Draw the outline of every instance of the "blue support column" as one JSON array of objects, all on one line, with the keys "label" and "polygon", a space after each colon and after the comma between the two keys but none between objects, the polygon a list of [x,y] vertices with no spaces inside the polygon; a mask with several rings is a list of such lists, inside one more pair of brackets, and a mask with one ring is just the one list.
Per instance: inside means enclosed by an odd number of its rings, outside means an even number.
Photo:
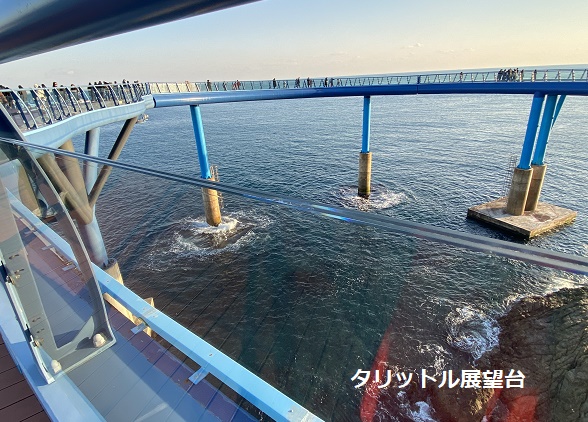
[{"label": "blue support column", "polygon": [[370,132],[371,110],[371,103],[370,96],[364,96],[363,116],[362,147],[359,157],[358,195],[364,197],[369,197],[371,189],[371,163],[372,155],[370,151]]},{"label": "blue support column", "polygon": [[368,95],[364,97],[363,112],[363,118],[362,141],[362,146],[361,153],[368,153],[370,150],[370,134],[371,112],[371,99]]},{"label": "blue support column", "polygon": [[553,118],[552,125],[552,127],[555,122],[556,121],[562,106],[564,101],[566,97],[565,93],[564,95],[560,95],[560,97],[555,108],[555,113]]},{"label": "blue support column", "polygon": [[554,115],[557,98],[557,95],[548,95],[547,98],[544,109],[536,145],[532,162],[533,165],[543,165],[549,135]]},{"label": "blue support column", "polygon": [[541,112],[544,100],[544,94],[536,93],[534,96],[529,117],[526,133],[519,163],[517,168],[522,169],[531,169],[531,159]]},{"label": "blue support column", "polygon": [[202,178],[207,179],[211,178],[210,168],[208,160],[206,145],[203,128],[202,120],[200,111],[199,106],[190,105],[190,109],[193,125],[200,168]]}]

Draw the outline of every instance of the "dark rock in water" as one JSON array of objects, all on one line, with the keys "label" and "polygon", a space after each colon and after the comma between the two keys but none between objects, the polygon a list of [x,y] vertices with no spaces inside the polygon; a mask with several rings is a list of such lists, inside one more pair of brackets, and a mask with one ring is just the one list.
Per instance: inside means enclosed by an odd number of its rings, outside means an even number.
[{"label": "dark rock in water", "polygon": [[504,370],[505,377],[513,369],[524,373],[524,388],[482,389],[431,389],[431,402],[441,421],[480,421],[485,416],[487,422],[500,421],[516,422],[531,421],[543,422],[588,421],[588,288],[562,289],[544,297],[530,297],[518,302],[499,322],[501,329],[498,346],[484,355],[476,364],[476,370]]},{"label": "dark rock in water", "polygon": [[[455,389],[439,388],[435,387],[428,389],[430,397],[431,404],[435,411],[435,416],[439,421],[464,422],[481,421],[487,413],[487,407],[493,395],[494,390],[490,389]],[[466,369],[474,369],[472,368],[463,368]]]}]

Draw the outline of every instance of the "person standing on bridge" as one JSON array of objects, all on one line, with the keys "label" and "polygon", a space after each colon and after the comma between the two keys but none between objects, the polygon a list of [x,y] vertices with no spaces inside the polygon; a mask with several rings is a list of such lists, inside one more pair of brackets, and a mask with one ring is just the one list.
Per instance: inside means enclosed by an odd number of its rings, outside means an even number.
[{"label": "person standing on bridge", "polygon": [[[7,106],[7,102],[6,97],[3,92],[0,91],[0,104]],[[3,85],[0,85],[0,90],[1,90],[5,89]]]},{"label": "person standing on bridge", "polygon": [[22,85],[18,85],[19,90],[18,92],[20,97],[24,103],[27,103],[27,99],[28,97],[27,92],[23,87]]},{"label": "person standing on bridge", "polygon": [[275,78],[273,78],[272,85],[273,83],[273,88],[276,89],[277,87],[277,83]]}]

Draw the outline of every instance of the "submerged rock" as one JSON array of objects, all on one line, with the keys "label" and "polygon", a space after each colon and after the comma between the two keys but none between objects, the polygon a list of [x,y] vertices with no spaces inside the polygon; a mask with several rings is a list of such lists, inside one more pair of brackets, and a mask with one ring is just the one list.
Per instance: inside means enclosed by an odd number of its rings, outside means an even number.
[{"label": "submerged rock", "polygon": [[514,422],[533,421],[544,422],[588,421],[588,288],[561,289],[544,297],[529,297],[515,304],[507,314],[498,320],[501,328],[498,346],[484,355],[476,364],[476,368],[482,371],[503,369],[506,376],[511,369],[524,373],[524,388],[480,389],[433,389],[429,391],[432,404],[440,421],[477,421],[484,420],[488,422],[503,421]]}]

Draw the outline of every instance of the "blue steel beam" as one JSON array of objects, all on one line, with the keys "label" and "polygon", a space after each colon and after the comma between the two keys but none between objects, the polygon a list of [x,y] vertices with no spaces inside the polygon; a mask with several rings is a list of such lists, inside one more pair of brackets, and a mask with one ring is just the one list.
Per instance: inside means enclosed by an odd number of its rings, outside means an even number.
[{"label": "blue steel beam", "polygon": [[555,123],[565,100],[566,96],[564,93],[563,95],[561,95],[558,101],[555,109],[555,113],[553,118],[552,125],[552,127]]},{"label": "blue steel beam", "polygon": [[364,97],[363,110],[363,117],[362,140],[362,146],[361,153],[368,153],[370,150],[370,132],[371,110],[371,100],[369,96]]},{"label": "blue steel beam", "polygon": [[94,0],[1,0],[0,5],[0,63],[6,62],[64,47],[98,39],[187,17],[206,13],[251,2],[256,0],[102,0],[98,3]]},{"label": "blue steel beam", "polygon": [[210,167],[207,152],[205,138],[204,134],[201,114],[199,106],[190,106],[190,111],[192,119],[193,125],[200,168],[202,178],[207,179],[211,179]]},{"label": "blue steel beam", "polygon": [[315,88],[285,89],[263,89],[255,90],[177,93],[153,94],[153,98],[156,108],[189,105],[235,102],[307,98],[368,96],[383,95],[452,94],[523,94],[532,95],[539,91],[544,94],[551,95],[569,95],[588,96],[588,83],[570,82],[503,82],[484,82],[479,83],[445,83],[441,84],[385,85]]},{"label": "blue steel beam", "polygon": [[548,139],[554,116],[557,97],[556,95],[549,95],[547,98],[544,109],[536,145],[532,162],[533,165],[543,165]]},{"label": "blue steel beam", "polygon": [[536,93],[533,99],[524,141],[519,163],[517,167],[520,169],[531,169],[531,157],[536,138],[537,130],[545,96],[541,93]]}]

